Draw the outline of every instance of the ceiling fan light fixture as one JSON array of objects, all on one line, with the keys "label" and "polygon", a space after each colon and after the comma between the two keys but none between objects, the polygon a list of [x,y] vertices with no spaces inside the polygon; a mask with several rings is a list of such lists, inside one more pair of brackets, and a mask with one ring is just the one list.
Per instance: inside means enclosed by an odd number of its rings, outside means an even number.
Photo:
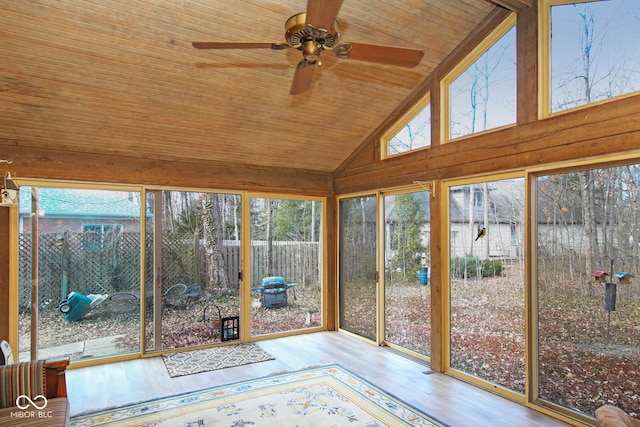
[{"label": "ceiling fan light fixture", "polygon": [[319,43],[314,40],[308,40],[303,43],[301,48],[304,57],[307,61],[312,62],[317,61],[320,57],[322,51],[322,47]]}]

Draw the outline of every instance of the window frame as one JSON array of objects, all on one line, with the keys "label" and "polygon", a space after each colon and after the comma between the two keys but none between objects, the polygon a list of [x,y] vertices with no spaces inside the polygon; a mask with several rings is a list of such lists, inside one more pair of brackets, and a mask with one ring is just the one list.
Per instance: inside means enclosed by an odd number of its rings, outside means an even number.
[{"label": "window frame", "polygon": [[429,116],[429,144],[425,146],[415,148],[397,153],[389,153],[389,143],[395,136],[419,114],[427,108],[432,109],[430,91],[425,94],[392,125],[388,128],[380,138],[381,154],[381,159],[391,158],[414,152],[420,150],[429,149],[432,145],[432,138],[431,138],[433,122],[433,112],[431,109]]},{"label": "window frame", "polygon": [[551,12],[551,7],[558,6],[595,2],[600,2],[603,0],[539,0],[538,5],[538,43],[539,47],[538,60],[539,67],[538,68],[538,119],[542,119],[578,110],[613,101],[619,99],[640,94],[640,89],[622,94],[554,112],[551,111]]},{"label": "window frame", "polygon": [[[484,130],[454,138],[450,136],[451,104],[450,87],[453,82],[507,33],[517,25],[517,15],[512,13],[501,23],[486,37],[476,46],[472,49],[470,53],[453,68],[440,82],[441,103],[440,126],[441,142],[446,143],[463,139],[509,127],[515,126],[517,122],[517,111],[514,117],[514,122],[509,124],[496,127]],[[516,86],[516,109],[517,110],[518,95]],[[514,76],[517,80],[517,63],[516,66],[516,75]]]},{"label": "window frame", "polygon": [[568,161],[545,164],[525,169],[526,195],[528,199],[525,208],[525,221],[529,224],[526,228],[525,239],[525,257],[527,264],[525,275],[526,292],[527,304],[526,333],[527,345],[527,376],[526,397],[529,405],[534,409],[550,415],[559,420],[574,424],[577,420],[585,424],[591,423],[594,419],[586,414],[575,411],[557,403],[542,399],[539,395],[539,365],[538,360],[540,347],[538,326],[539,322],[538,267],[538,225],[537,217],[538,205],[537,201],[538,193],[536,186],[537,179],[543,175],[560,174],[583,171],[589,169],[604,168],[622,166],[633,162],[640,163],[640,157],[638,153],[625,153],[621,154],[610,154],[595,158],[578,158]]}]

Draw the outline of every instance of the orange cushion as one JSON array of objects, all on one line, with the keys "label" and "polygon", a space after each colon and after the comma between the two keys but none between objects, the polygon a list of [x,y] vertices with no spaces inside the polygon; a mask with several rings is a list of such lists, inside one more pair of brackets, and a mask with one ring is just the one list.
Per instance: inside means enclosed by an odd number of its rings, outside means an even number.
[{"label": "orange cushion", "polygon": [[601,427],[640,427],[640,421],[631,417],[621,409],[611,405],[604,405],[595,410],[596,424]]}]

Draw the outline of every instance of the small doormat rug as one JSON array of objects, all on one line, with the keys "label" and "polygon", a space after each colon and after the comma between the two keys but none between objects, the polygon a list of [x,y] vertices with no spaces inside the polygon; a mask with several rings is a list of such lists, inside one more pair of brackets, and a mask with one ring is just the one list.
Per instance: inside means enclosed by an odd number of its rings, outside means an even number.
[{"label": "small doormat rug", "polygon": [[243,381],[140,403],[78,415],[71,417],[71,427],[106,426],[152,426],[156,427],[179,426],[249,426],[272,427],[297,426],[363,426],[372,427],[391,426],[446,426],[440,422],[392,396],[369,382],[337,365],[333,364]]},{"label": "small doormat rug", "polygon": [[253,343],[243,343],[239,344],[185,352],[166,354],[162,356],[165,365],[169,373],[170,377],[176,377],[215,370],[271,360],[275,358],[269,354],[257,345]]}]

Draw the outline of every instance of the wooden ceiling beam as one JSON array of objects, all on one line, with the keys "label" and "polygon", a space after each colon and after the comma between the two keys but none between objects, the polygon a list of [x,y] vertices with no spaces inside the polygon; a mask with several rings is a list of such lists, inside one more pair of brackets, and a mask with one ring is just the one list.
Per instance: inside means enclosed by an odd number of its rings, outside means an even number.
[{"label": "wooden ceiling beam", "polygon": [[533,6],[534,0],[484,0],[495,5],[500,6],[509,10],[516,13]]}]

